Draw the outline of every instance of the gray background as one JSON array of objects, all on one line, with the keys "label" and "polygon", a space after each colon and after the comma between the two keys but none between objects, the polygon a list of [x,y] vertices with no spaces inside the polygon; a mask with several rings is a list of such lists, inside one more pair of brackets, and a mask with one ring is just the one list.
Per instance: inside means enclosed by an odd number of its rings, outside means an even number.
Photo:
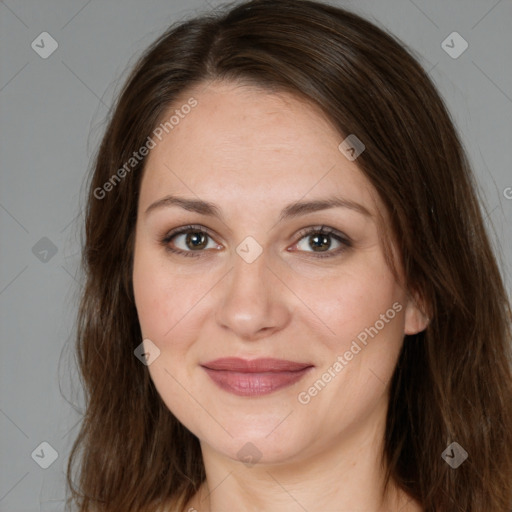
[{"label": "gray background", "polygon": [[[63,510],[64,473],[71,444],[78,431],[80,415],[70,404],[81,405],[81,394],[72,355],[73,329],[80,283],[78,269],[85,176],[105,125],[105,116],[128,71],[140,54],[170,23],[222,3],[214,0],[89,1],[7,0],[0,3],[0,147],[1,161],[0,202],[0,325],[1,341],[0,366],[0,512]],[[488,224],[494,225],[493,241],[499,254],[507,286],[511,291],[512,245],[508,226],[512,220],[512,134],[511,0],[378,0],[340,1],[331,3],[346,7],[389,29],[412,48],[439,88],[460,131],[484,197]],[[56,51],[44,60],[30,45],[43,32],[47,32],[59,43]],[[466,51],[454,59],[440,45],[455,30],[470,44]],[[44,447],[31,455],[44,440],[58,452],[58,458],[45,470],[33,460],[49,461],[50,452]],[[461,48],[459,42],[447,40],[454,50]]]}]

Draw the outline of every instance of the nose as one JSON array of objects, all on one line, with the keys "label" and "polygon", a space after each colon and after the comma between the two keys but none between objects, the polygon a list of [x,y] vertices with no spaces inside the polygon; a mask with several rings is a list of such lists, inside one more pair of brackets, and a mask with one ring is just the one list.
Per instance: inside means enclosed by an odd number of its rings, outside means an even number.
[{"label": "nose", "polygon": [[236,253],[233,254],[233,266],[231,270],[225,277],[217,290],[218,295],[216,315],[216,321],[222,329],[231,331],[233,335],[246,341],[254,341],[269,336],[285,327],[290,322],[292,305],[288,302],[291,294],[283,283],[283,277],[272,266],[265,250],[256,260],[249,263]]}]

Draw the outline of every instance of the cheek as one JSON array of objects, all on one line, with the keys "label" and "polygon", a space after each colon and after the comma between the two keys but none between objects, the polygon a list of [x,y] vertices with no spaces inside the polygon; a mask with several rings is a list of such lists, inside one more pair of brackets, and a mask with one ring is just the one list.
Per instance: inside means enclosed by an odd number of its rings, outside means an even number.
[{"label": "cheek", "polygon": [[[133,286],[137,313],[143,339],[149,339],[159,350],[159,356],[148,368],[158,390],[164,390],[165,398],[172,396],[175,401],[180,389],[178,382],[184,382],[191,378],[194,362],[197,358],[197,340],[204,336],[204,321],[212,316],[212,311],[208,309],[207,291],[216,283],[214,279],[210,280],[204,272],[193,276],[177,272],[165,259],[149,251],[140,251],[134,259]],[[179,380],[174,382],[170,374]]]},{"label": "cheek", "polygon": [[138,317],[143,337],[151,340],[159,349],[159,355],[147,368],[154,385],[162,401],[177,419],[196,435],[206,436],[202,430],[210,421],[196,396],[201,397],[200,391],[193,389],[194,378],[193,367],[186,363],[190,356],[190,348],[199,334],[193,331],[191,320],[201,311],[198,301],[204,293],[203,287],[197,287],[197,280],[189,277],[177,275],[156,260],[159,259],[141,254],[134,259],[133,286]]},{"label": "cheek", "polygon": [[[134,256],[133,284],[136,307],[143,338],[151,340],[160,350],[159,356],[148,366],[148,370],[161,398],[168,408],[182,421],[188,417],[195,405],[183,391],[183,382],[187,382],[190,377],[184,361],[186,357],[188,342],[182,331],[187,321],[187,310],[193,309],[193,302],[197,302],[197,293],[194,293],[194,287],[190,280],[176,275],[157,258],[148,251],[141,250]],[[195,414],[199,415],[201,410],[195,410]],[[183,339],[181,343],[176,340]]]},{"label": "cheek", "polygon": [[174,274],[171,268],[148,251],[140,251],[135,253],[134,262],[133,278],[134,296],[140,325],[143,336],[154,340],[157,344],[162,342],[172,331],[186,313],[186,311],[191,309],[197,300],[194,282]]},{"label": "cheek", "polygon": [[169,300],[169,297],[164,292],[163,284],[160,273],[145,254],[136,252],[134,260],[133,281],[134,294],[136,307],[143,337],[153,339],[158,338],[163,326],[163,321],[166,316],[162,314],[165,307],[164,301]]},{"label": "cheek", "polygon": [[[320,291],[314,285],[302,290],[311,298],[310,307],[321,320],[321,332],[326,334],[316,339],[322,364],[315,376],[303,384],[300,390],[299,403],[306,404],[304,410],[314,411],[325,424],[322,428],[332,432],[337,432],[357,426],[361,418],[377,408],[381,402],[393,373],[403,340],[403,331],[405,307],[402,290],[384,264],[380,267],[374,264],[358,271],[344,272],[335,279],[326,280]],[[310,416],[312,424],[317,420]]]},{"label": "cheek", "polygon": [[365,333],[370,340],[369,329],[374,335],[376,326],[380,338],[387,337],[400,341],[403,327],[404,295],[385,263],[374,260],[371,265],[366,264],[347,270],[342,270],[336,277],[301,286],[300,296],[307,298],[304,302],[307,309],[313,312],[319,323],[320,332],[327,334],[324,339],[333,353],[348,350],[352,341],[359,335],[364,343]]}]

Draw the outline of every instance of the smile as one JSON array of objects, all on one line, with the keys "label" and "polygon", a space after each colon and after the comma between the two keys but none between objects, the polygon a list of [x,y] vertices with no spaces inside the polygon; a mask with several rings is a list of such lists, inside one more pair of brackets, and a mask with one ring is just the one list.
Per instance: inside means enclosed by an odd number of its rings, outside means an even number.
[{"label": "smile", "polygon": [[267,359],[246,360],[238,358],[222,358],[202,364],[201,366],[216,385],[222,389],[238,396],[259,396],[269,394],[278,390],[292,385],[304,377],[314,366],[309,363],[301,363],[277,359]]}]

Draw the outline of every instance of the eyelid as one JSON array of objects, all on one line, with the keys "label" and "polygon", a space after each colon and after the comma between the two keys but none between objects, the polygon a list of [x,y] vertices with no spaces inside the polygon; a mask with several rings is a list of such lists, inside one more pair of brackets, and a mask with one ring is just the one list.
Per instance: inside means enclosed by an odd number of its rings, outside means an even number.
[{"label": "eyelid", "polygon": [[191,225],[186,225],[178,227],[166,233],[161,241],[170,241],[170,239],[177,235],[182,234],[189,232],[200,232],[205,234],[213,238],[214,238],[213,234],[209,229],[204,226],[200,225],[196,225],[190,224]]},{"label": "eyelid", "polygon": [[340,239],[347,244],[353,242],[350,238],[343,233],[331,227],[323,225],[317,225],[315,226],[310,226],[302,229],[295,235],[299,237],[299,240],[308,235],[313,234],[327,234],[331,235]]}]

